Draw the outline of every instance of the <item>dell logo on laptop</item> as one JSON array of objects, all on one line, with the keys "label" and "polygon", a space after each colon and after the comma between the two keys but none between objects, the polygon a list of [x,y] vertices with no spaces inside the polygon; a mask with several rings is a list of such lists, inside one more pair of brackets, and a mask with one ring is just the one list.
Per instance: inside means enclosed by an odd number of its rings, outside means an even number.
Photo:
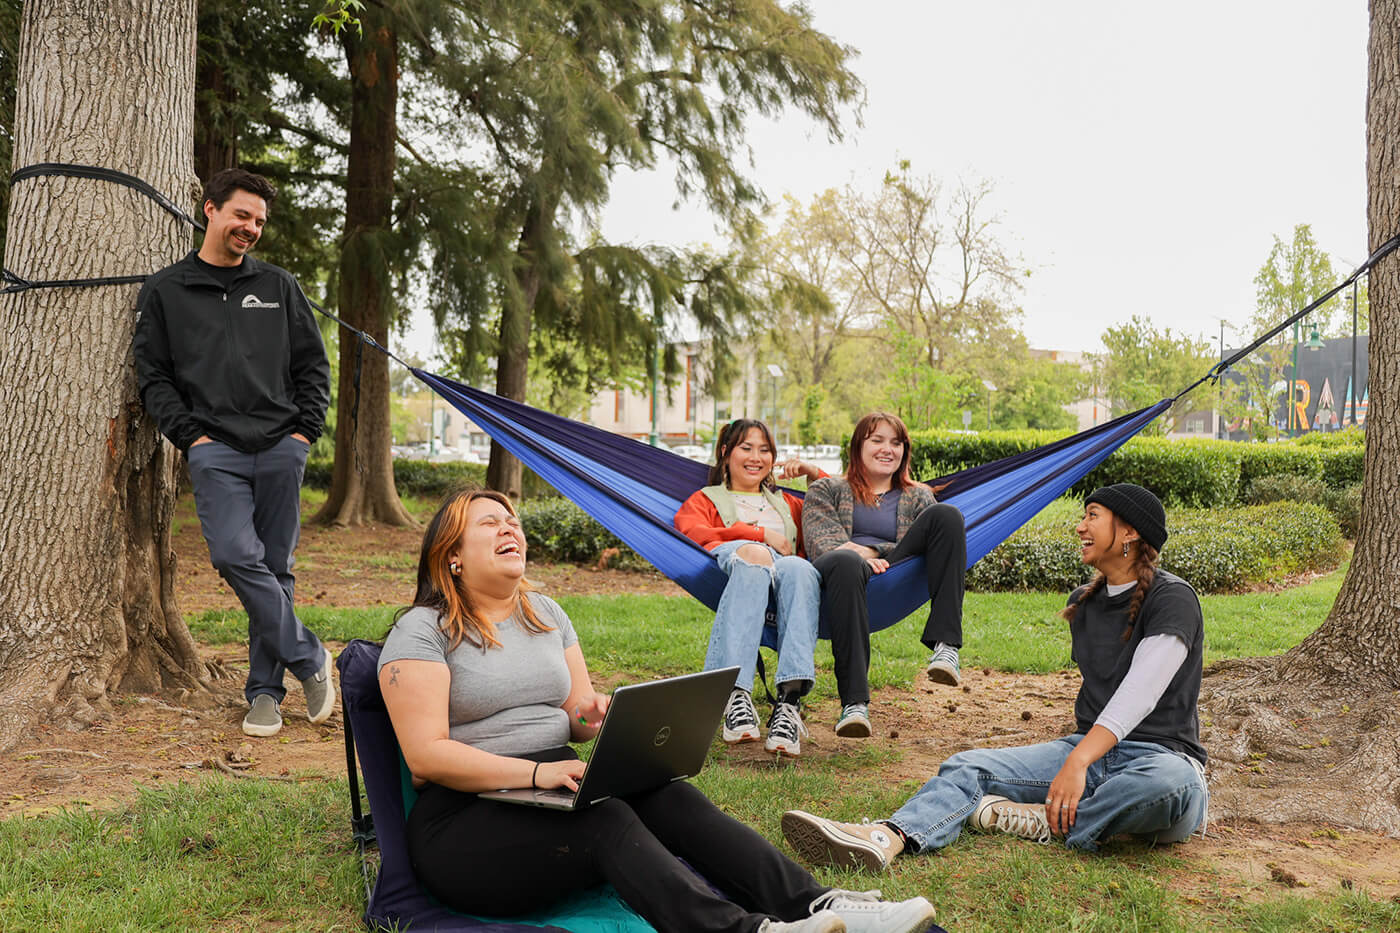
[{"label": "dell logo on laptop", "polygon": [[662,726],[656,733],[653,739],[653,744],[658,747],[666,743],[671,736],[671,726]]}]

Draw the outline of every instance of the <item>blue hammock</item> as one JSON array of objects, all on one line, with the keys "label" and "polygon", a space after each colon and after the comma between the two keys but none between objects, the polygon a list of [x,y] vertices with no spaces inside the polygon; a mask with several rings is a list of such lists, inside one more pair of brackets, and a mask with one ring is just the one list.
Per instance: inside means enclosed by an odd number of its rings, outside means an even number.
[{"label": "blue hammock", "polygon": [[[413,373],[537,474],[709,608],[715,609],[728,579],[710,554],[674,528],[673,518],[682,501],[706,484],[709,467],[632,439],[527,406],[415,368]],[[1168,408],[1173,400],[1168,399],[1046,446],[929,481],[948,484],[939,498],[960,509],[966,524],[969,568]],[[904,561],[871,579],[868,587],[872,632],[893,625],[927,602],[924,562],[921,556]],[[769,626],[763,642],[773,648],[776,633]],[[829,637],[824,619],[820,636]]]}]

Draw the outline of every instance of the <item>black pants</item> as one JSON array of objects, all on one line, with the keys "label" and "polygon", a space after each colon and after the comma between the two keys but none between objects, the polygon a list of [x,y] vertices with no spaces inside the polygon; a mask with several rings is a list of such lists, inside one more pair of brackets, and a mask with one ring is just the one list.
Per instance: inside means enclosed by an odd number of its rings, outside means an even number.
[{"label": "black pants", "polygon": [[[938,642],[962,647],[962,612],[966,564],[966,535],[962,513],[950,504],[938,503],[921,512],[887,558],[892,565],[912,556],[924,555],[931,609],[920,640],[930,649]],[[812,562],[822,577],[824,615],[828,619],[838,690],[842,704],[869,702],[870,627],[866,584],[873,573],[865,559],[851,549],[837,549],[821,555]]]},{"label": "black pants", "polygon": [[[611,799],[579,811],[563,812],[491,801],[431,784],[422,793],[408,820],[408,845],[415,873],[426,889],[447,906],[468,913],[509,916],[540,908],[591,887],[610,882],[626,902],[661,933],[692,931],[756,931],[767,917],[793,922],[809,916],[809,902],[829,890],[750,828],[722,813],[701,791],[684,781],[625,799]],[[725,893],[716,895],[706,879]]]}]

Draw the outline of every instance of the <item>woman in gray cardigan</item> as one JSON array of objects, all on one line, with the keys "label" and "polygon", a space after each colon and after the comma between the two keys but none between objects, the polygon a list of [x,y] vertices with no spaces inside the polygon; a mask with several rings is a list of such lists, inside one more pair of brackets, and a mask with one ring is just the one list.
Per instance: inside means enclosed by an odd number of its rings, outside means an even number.
[{"label": "woman in gray cardigan", "polygon": [[820,478],[809,487],[801,516],[807,556],[821,575],[842,710],[835,732],[844,737],[867,737],[872,733],[869,712],[869,614],[866,585],[870,577],[907,558],[924,556],[931,609],[920,640],[933,651],[926,671],[932,682],[956,685],[960,682],[958,650],[962,643],[961,623],[966,557],[966,537],[962,515],[954,506],[938,503],[932,489],[909,478],[909,431],[897,415],[874,411],[856,424],[849,448],[849,464],[845,478]]}]

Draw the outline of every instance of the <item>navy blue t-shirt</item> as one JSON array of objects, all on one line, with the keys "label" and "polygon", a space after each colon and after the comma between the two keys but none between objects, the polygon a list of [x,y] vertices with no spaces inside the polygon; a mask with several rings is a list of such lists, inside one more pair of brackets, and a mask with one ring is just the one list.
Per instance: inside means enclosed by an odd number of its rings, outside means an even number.
[{"label": "navy blue t-shirt", "polygon": [[883,544],[895,543],[898,538],[897,523],[899,503],[902,489],[892,489],[877,500],[877,506],[865,506],[857,500],[853,504],[851,541],[857,544],[873,547]]}]

